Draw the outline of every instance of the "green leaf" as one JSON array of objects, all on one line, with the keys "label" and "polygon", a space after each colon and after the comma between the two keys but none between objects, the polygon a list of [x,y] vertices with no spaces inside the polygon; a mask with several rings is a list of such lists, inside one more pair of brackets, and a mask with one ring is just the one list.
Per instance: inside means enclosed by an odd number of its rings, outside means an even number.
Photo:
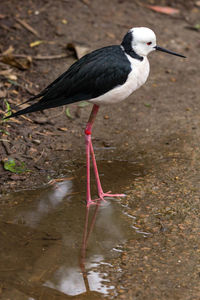
[{"label": "green leaf", "polygon": [[6,110],[5,117],[10,116],[12,113],[10,105],[7,100],[4,99],[4,102],[6,106]]},{"label": "green leaf", "polygon": [[20,84],[15,81],[10,79],[6,80],[13,85],[16,86],[20,86],[18,85]]},{"label": "green leaf", "polygon": [[12,158],[7,159],[9,160],[4,161],[4,169],[9,171],[13,173],[17,173],[17,174],[29,171],[26,167],[24,162],[21,162],[18,166],[16,163],[14,159]]},{"label": "green leaf", "polygon": [[200,30],[200,24],[195,24],[194,27],[196,30]]},{"label": "green leaf", "polygon": [[73,118],[70,113],[69,107],[68,109],[67,107],[65,112],[67,117],[71,119]]},{"label": "green leaf", "polygon": [[85,101],[83,101],[79,103],[78,106],[78,107],[82,107],[81,108],[86,106],[90,104],[89,103]]},{"label": "green leaf", "polygon": [[151,106],[151,104],[147,103],[146,103],[143,105],[150,108]]},{"label": "green leaf", "polygon": [[7,134],[5,135],[10,135],[10,133],[4,129],[0,129],[0,133]]}]

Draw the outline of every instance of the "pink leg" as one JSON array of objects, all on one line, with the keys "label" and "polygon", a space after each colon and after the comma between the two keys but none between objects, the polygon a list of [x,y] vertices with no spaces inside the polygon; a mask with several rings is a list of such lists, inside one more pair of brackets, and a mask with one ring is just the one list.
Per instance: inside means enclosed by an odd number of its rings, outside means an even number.
[{"label": "pink leg", "polygon": [[106,193],[103,192],[102,187],[101,185],[98,171],[94,152],[93,145],[92,147],[91,134],[92,126],[94,122],[96,116],[99,109],[99,108],[100,107],[95,104],[93,107],[90,117],[85,130],[86,148],[86,154],[87,174],[87,204],[88,208],[91,204],[95,204],[97,203],[92,200],[91,201],[90,182],[90,153],[91,151],[95,176],[96,178],[98,192],[99,198],[95,200],[104,200],[104,197],[122,197],[126,195],[122,194],[110,194],[110,192]]},{"label": "pink leg", "polygon": [[87,135],[86,133],[85,137],[86,143],[86,159],[87,175],[87,192],[86,196],[87,202],[87,206],[88,208],[91,204],[95,204],[97,203],[91,200],[90,182],[90,149],[91,139],[91,135]]},{"label": "pink leg", "polygon": [[126,195],[124,194],[111,194],[111,192],[110,191],[106,193],[104,193],[102,188],[99,176],[99,174],[96,162],[93,146],[91,141],[90,145],[90,148],[92,156],[94,171],[96,179],[97,185],[98,193],[100,200],[104,200],[104,197],[123,197]]}]

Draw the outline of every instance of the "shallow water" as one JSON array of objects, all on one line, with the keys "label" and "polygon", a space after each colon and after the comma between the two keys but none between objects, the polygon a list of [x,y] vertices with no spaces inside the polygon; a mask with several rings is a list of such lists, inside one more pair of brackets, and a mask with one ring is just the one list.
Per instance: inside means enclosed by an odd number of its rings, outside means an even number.
[{"label": "shallow water", "polygon": [[[6,196],[6,201],[13,199],[16,205],[3,212],[1,224],[1,250],[0,254],[1,266],[0,278],[3,283],[3,299],[24,299],[28,300],[37,299],[67,299],[72,296],[87,297],[83,299],[93,299],[102,295],[107,296],[112,289],[112,294],[115,294],[115,287],[111,284],[107,273],[103,271],[105,266],[114,267],[108,260],[119,256],[123,251],[123,244],[131,238],[148,235],[146,232],[140,232],[134,224],[136,219],[128,213],[126,206],[122,206],[120,199],[108,199],[100,205],[91,207],[87,209],[85,203],[85,191],[81,192],[81,186],[84,182],[84,169],[80,168],[75,175],[75,178],[71,178],[37,189],[17,192]],[[101,175],[107,189],[109,183],[108,176],[111,169],[116,171],[112,176],[112,187],[114,193],[117,185],[121,193],[125,188],[124,183],[128,183],[129,179],[142,174],[142,167],[124,162],[102,163],[99,168],[105,170]]]},{"label": "shallow water", "polygon": [[[91,300],[104,298],[113,299],[148,299],[181,299],[192,300],[200,299],[199,276],[200,272],[199,255],[199,166],[199,160],[194,162],[184,158],[183,154],[171,157],[171,153],[163,153],[162,157],[155,152],[154,160],[151,152],[145,164],[139,162],[133,163],[122,161],[99,161],[100,178],[105,192],[110,190],[114,193],[126,193],[127,197],[120,199],[108,199],[99,206],[92,206],[87,211],[85,200],[85,187],[86,183],[85,168],[80,162],[76,168],[64,166],[61,171],[63,177],[63,181],[33,189],[9,194],[1,197],[2,206],[0,228],[0,299],[28,300],[81,299]],[[96,187],[94,177],[92,183],[92,196],[96,197]]]}]

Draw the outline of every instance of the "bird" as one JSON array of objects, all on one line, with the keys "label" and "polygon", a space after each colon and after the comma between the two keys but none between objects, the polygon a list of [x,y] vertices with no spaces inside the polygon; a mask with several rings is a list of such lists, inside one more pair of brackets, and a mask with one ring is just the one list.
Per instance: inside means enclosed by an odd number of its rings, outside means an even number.
[{"label": "bird", "polygon": [[[101,183],[92,142],[92,128],[98,112],[101,105],[107,105],[111,104],[115,105],[124,100],[145,83],[149,75],[150,68],[147,56],[154,51],[160,51],[185,58],[185,56],[158,46],[156,42],[156,36],[153,30],[146,27],[132,27],[125,35],[120,45],[114,45],[108,46],[95,50],[79,59],[74,63],[62,74],[38,94],[28,99],[25,103],[30,103],[28,107],[20,110],[5,118],[17,117],[21,115],[82,101],[87,101],[94,104],[86,126],[85,131],[86,159],[86,178],[87,182],[86,193],[86,202],[88,208],[92,204],[97,204],[102,202],[107,197],[124,197],[126,194],[113,194],[110,192],[104,193]],[[92,200],[90,186],[90,164],[92,160],[96,180],[98,195],[97,199]],[[37,102],[31,103],[34,99]]]}]

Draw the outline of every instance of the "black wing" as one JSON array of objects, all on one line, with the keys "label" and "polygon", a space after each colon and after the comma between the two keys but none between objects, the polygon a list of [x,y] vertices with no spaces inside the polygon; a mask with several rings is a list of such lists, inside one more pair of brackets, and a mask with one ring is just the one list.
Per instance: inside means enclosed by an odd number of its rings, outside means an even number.
[{"label": "black wing", "polygon": [[122,85],[126,80],[131,69],[130,64],[124,52],[120,46],[109,46],[92,52],[92,53],[86,55],[76,62],[64,73],[42,91],[42,92],[28,100],[32,100],[37,98],[41,98],[38,102],[11,115],[11,117],[36,111],[46,109],[84,100],[89,100],[104,94],[119,85]]}]

